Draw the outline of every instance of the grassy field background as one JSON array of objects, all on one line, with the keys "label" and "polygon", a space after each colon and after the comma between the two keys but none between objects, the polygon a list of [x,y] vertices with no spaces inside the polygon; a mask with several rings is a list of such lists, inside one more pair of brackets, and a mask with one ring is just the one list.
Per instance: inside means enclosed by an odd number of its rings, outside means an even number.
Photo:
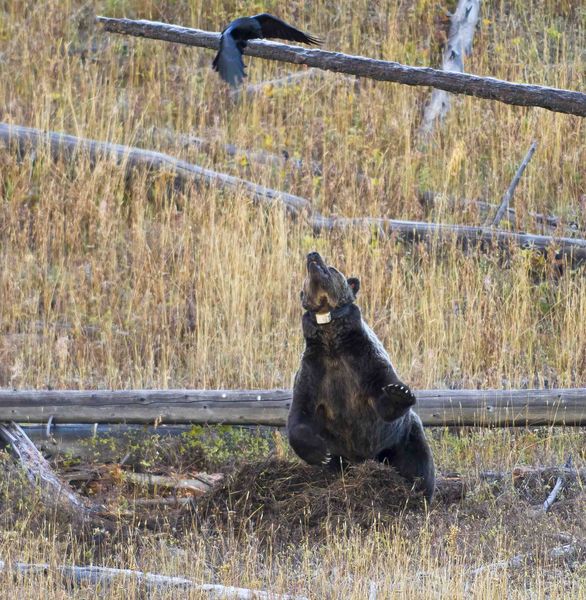
[{"label": "grassy field background", "polygon": [[[173,191],[171,174],[125,173],[105,159],[92,167],[82,155],[74,163],[52,162],[43,150],[21,159],[3,149],[0,153],[0,387],[77,388],[186,387],[289,387],[302,347],[299,295],[306,252],[316,249],[340,269],[363,280],[359,300],[365,316],[387,347],[402,378],[415,388],[586,386],[586,286],[583,269],[558,271],[551,257],[539,258],[525,250],[486,254],[454,247],[408,246],[365,230],[314,237],[302,219],[294,222],[281,210],[256,207],[245,194],[195,186]],[[234,99],[210,68],[211,51],[103,34],[92,25],[92,14],[155,19],[217,31],[235,16],[269,11],[325,39],[325,48],[424,66],[438,64],[445,19],[437,3],[426,0],[400,1],[278,2],[105,0],[96,2],[0,0],[0,121],[150,148],[308,198],[325,215],[378,216],[471,224],[482,222],[476,210],[451,209],[447,202],[428,215],[418,200],[419,190],[498,202],[533,139],[539,145],[513,200],[523,230],[537,231],[528,212],[552,213],[586,227],[586,128],[581,118],[461,97],[427,146],[419,144],[417,131],[429,90],[363,80],[357,83],[329,74]],[[321,544],[274,550],[248,536],[148,537],[111,551],[112,563],[278,590],[310,591],[315,598],[366,598],[371,580],[381,581],[378,597],[578,597],[585,594],[584,566],[551,566],[537,558],[530,573],[489,572],[469,583],[466,568],[523,551],[545,552],[559,534],[583,540],[584,493],[577,493],[553,516],[527,517],[529,502],[509,491],[501,503],[480,487],[464,506],[442,506],[370,531],[331,531]],[[586,83],[586,7],[576,1],[491,1],[485,1],[467,72],[582,91]],[[562,464],[570,451],[579,467],[586,458],[581,430],[481,431],[464,437],[436,430],[432,440],[439,470],[475,473],[483,469],[509,469],[518,464]],[[0,558],[85,562],[89,551],[84,542],[72,543],[55,518],[32,528],[35,503],[31,499],[16,516],[5,501],[5,529],[0,532]],[[323,165],[323,175],[259,165],[223,153],[223,143],[289,155]],[[294,71],[293,66],[246,58],[250,83],[265,81]],[[207,155],[160,134],[163,129],[213,140],[217,149]],[[46,598],[86,597],[47,579]],[[40,582],[33,578],[17,584],[31,593]],[[112,590],[111,597],[130,597],[123,588]]]}]

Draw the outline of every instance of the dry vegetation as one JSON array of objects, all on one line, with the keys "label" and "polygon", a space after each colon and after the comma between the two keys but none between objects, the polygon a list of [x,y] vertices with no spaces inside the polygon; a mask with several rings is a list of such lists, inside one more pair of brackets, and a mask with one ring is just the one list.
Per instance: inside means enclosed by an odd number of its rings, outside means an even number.
[{"label": "dry vegetation", "polygon": [[[292,222],[281,209],[258,208],[243,194],[199,187],[173,191],[171,175],[136,173],[127,179],[119,168],[104,160],[92,168],[83,156],[73,164],[51,162],[42,152],[20,159],[2,149],[0,153],[0,386],[84,388],[177,387],[288,387],[301,350],[298,294],[305,252],[316,248],[345,272],[362,277],[361,305],[366,317],[387,346],[402,377],[416,388],[456,387],[586,386],[586,280],[583,269],[558,271],[549,260],[515,248],[505,255],[465,252],[455,247],[410,247],[363,231],[314,237],[302,221]],[[99,14],[150,18],[215,30],[235,15],[271,11],[325,38],[328,48],[419,65],[438,64],[442,21],[436,1],[255,2],[164,0],[31,1],[0,0],[0,120],[126,144],[143,145],[308,198],[324,214],[384,216],[477,224],[476,212],[446,209],[425,216],[416,196],[419,189],[494,201],[500,198],[533,138],[540,145],[514,197],[523,228],[535,230],[527,212],[553,213],[568,221],[586,224],[586,128],[581,118],[466,98],[458,99],[445,124],[425,149],[415,136],[428,90],[363,81],[356,85],[331,74],[234,100],[210,69],[211,53],[157,42],[104,36],[90,27],[88,4]],[[44,515],[33,498],[15,502],[16,474],[4,479],[0,497],[0,559],[87,563],[98,554],[101,563],[191,576],[199,580],[307,594],[316,598],[366,598],[374,580],[380,597],[586,598],[584,562],[551,561],[546,549],[584,541],[584,492],[574,487],[549,515],[531,515],[530,506],[543,501],[552,482],[545,482],[530,494],[506,486],[496,494],[477,482],[462,503],[395,512],[395,517],[379,520],[374,510],[371,529],[354,526],[350,512],[346,523],[288,545],[245,526],[223,528],[204,536],[184,528],[178,536],[169,529],[107,543],[108,553],[66,531],[58,515]],[[567,0],[487,2],[466,71],[578,90],[585,88],[586,13],[583,3]],[[586,459],[582,430],[534,431],[430,432],[440,471],[460,471],[473,479],[483,469],[510,469],[518,464],[562,464],[570,451],[579,467]],[[209,156],[157,136],[153,128],[166,128],[248,148],[282,152],[324,165],[323,176],[254,164],[216,152]],[[527,570],[487,570],[472,578],[470,568],[528,551],[533,557]],[[251,83],[290,73],[292,66],[247,59]],[[38,578],[15,581],[0,573],[0,588],[13,597],[38,595]],[[44,598],[94,597],[94,589],[67,591],[56,578],[43,582]],[[108,597],[140,597],[140,590],[114,587]],[[270,500],[265,489],[254,511]]]}]

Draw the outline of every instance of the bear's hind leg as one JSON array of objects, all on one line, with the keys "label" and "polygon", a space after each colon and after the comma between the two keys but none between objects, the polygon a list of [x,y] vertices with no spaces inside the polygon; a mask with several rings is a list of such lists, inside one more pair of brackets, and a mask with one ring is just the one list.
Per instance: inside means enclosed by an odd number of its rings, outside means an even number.
[{"label": "bear's hind leg", "polygon": [[416,482],[416,489],[423,491],[427,501],[431,502],[435,488],[435,469],[432,455],[422,427],[421,423],[416,421],[412,425],[409,435],[405,443],[399,446],[382,451],[377,457],[379,461],[387,463],[397,469],[398,473],[411,482]]}]

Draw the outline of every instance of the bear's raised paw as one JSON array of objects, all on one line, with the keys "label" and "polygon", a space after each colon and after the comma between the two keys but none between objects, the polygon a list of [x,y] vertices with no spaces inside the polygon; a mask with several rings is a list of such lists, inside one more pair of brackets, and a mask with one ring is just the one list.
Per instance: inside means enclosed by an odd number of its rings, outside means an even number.
[{"label": "bear's raised paw", "polygon": [[398,406],[407,407],[413,406],[416,402],[416,399],[413,393],[407,385],[400,383],[395,384],[390,384],[383,387],[383,391],[389,400],[394,404]]}]

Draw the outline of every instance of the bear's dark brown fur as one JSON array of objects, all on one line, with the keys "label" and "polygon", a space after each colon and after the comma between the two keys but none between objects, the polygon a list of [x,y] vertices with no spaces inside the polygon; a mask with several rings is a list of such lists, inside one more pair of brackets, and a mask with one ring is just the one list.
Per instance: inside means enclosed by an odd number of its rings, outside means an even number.
[{"label": "bear's dark brown fur", "polygon": [[293,450],[307,463],[336,465],[373,459],[386,462],[396,468],[400,474],[422,487],[428,500],[432,498],[435,482],[435,473],[432,455],[419,418],[411,409],[415,402],[415,397],[407,386],[400,381],[382,344],[362,318],[360,309],[354,302],[361,282],[355,278],[347,279],[336,269],[327,265],[315,251],[307,256],[307,274],[301,294],[304,311],[302,322],[306,345],[301,364],[295,378],[292,404],[288,419],[288,437]]}]

